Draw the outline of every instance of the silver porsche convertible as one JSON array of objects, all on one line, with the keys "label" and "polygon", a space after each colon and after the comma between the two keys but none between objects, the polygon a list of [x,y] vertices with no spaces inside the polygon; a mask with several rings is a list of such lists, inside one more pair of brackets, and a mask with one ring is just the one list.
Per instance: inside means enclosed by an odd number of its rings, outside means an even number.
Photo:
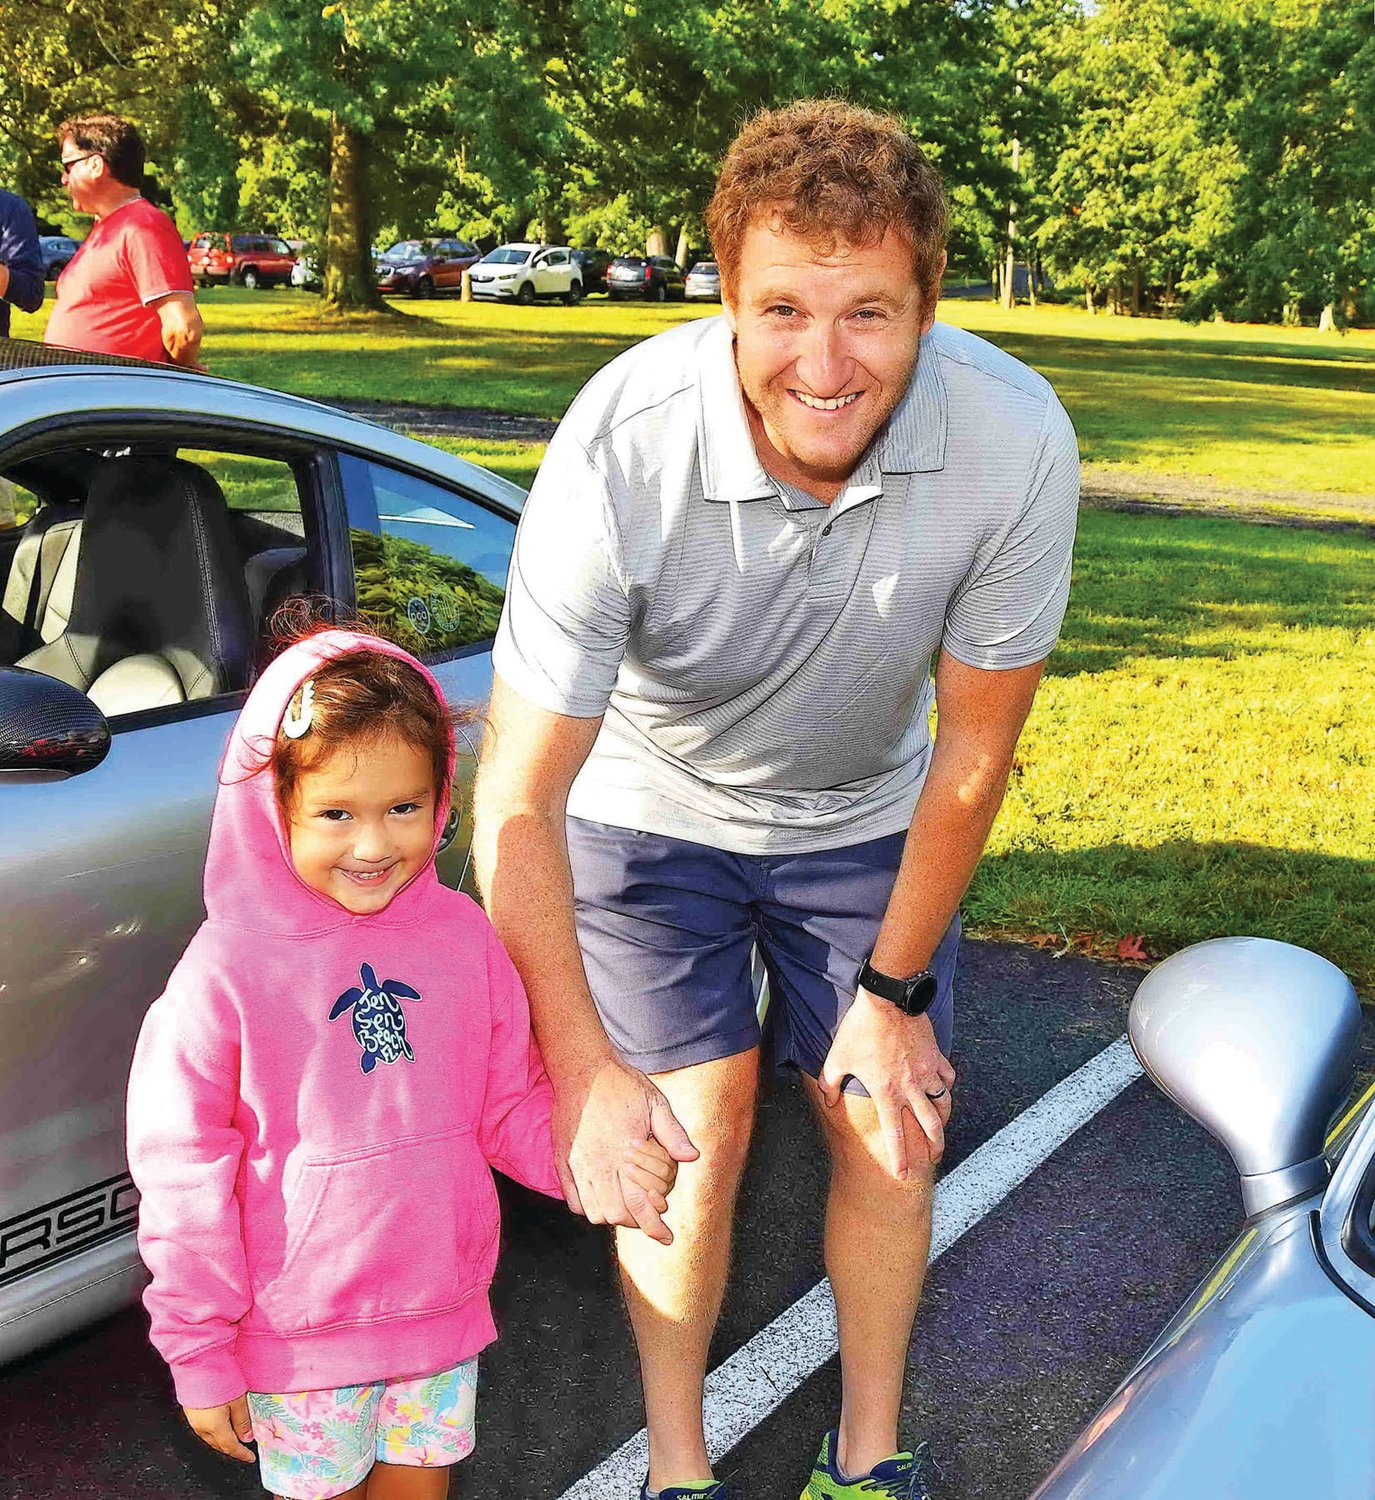
[{"label": "silver porsche convertible", "polygon": [[[429,662],[453,701],[484,702],[490,687],[490,653],[523,492],[498,477],[420,442],[314,403],[195,374],[0,341],[0,947],[0,1363],[129,1302],[143,1285],[133,1237],[137,1198],[123,1159],[123,1107],[128,1064],[142,1016],[201,917],[200,879],[220,753],[254,671],[265,659],[273,613],[299,595],[355,612]],[[462,879],[467,836],[453,815],[440,871],[453,884]]]}]

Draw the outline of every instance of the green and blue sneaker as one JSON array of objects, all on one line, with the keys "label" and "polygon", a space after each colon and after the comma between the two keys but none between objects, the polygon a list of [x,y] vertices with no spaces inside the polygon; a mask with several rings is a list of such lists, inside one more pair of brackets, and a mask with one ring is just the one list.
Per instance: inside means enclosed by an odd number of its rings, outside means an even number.
[{"label": "green and blue sneaker", "polygon": [[842,1475],[836,1460],[839,1433],[833,1428],[824,1438],[809,1481],[799,1500],[869,1500],[873,1497],[883,1497],[887,1500],[933,1500],[927,1481],[933,1465],[926,1443],[919,1445],[915,1452],[901,1452],[884,1459],[865,1475],[854,1477]]},{"label": "green and blue sneaker", "polygon": [[647,1477],[642,1487],[640,1500],[742,1500],[741,1492],[734,1484],[724,1481],[713,1480],[666,1487],[657,1492],[650,1492]]}]

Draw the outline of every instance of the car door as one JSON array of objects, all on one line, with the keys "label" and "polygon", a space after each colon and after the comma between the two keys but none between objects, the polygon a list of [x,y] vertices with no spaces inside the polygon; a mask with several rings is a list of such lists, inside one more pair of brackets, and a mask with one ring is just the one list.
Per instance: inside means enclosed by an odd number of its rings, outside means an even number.
[{"label": "car door", "polygon": [[548,252],[549,282],[548,292],[555,295],[564,295],[569,291],[575,271],[570,252],[566,249],[556,249]]},{"label": "car door", "polygon": [[268,242],[273,258],[271,269],[273,278],[281,284],[288,284],[296,255],[283,239],[275,238]]},{"label": "car door", "polygon": [[456,289],[461,286],[462,266],[457,245],[452,240],[440,242],[437,253],[434,277],[436,287],[444,289]]},{"label": "car door", "polygon": [[[486,703],[492,683],[491,648],[501,610],[515,533],[514,519],[480,495],[395,466],[358,456],[343,455],[340,464],[348,515],[358,608],[373,629],[422,658],[436,674],[452,706],[479,708]],[[470,827],[467,818],[479,731],[474,727],[462,733],[454,799],[453,842],[439,858],[440,877],[453,886],[466,883]]]},{"label": "car door", "polygon": [[[202,700],[112,714],[110,749],[102,763],[76,776],[0,771],[0,1023],[7,1041],[0,1051],[0,1362],[126,1303],[142,1278],[131,1239],[137,1203],[124,1158],[124,1098],[129,1064],[139,1025],[202,917],[201,876],[220,757],[244,694],[226,692]],[[329,564],[328,534],[343,534],[342,518],[328,524],[332,467],[299,438],[264,450],[260,435],[235,433],[222,413],[208,429],[166,421],[156,448],[208,473],[224,497],[245,575],[245,600],[261,626],[285,590],[340,593],[340,576]],[[133,441],[147,442],[147,418],[131,415],[76,419],[22,449],[0,438],[0,474],[16,479],[24,517],[44,504],[84,505],[81,476],[93,451],[108,464]],[[150,590],[200,584],[159,577]]]}]

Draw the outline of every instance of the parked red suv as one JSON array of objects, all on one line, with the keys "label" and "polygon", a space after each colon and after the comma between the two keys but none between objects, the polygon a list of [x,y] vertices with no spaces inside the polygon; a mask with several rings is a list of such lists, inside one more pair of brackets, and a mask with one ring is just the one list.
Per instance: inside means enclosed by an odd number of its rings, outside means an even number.
[{"label": "parked red suv", "polygon": [[457,238],[431,238],[420,240],[406,240],[395,243],[380,256],[376,263],[377,284],[380,291],[392,294],[404,293],[417,298],[430,297],[443,290],[461,290],[463,273],[481,259],[481,251],[468,242]]},{"label": "parked red suv", "polygon": [[203,233],[192,238],[188,252],[188,261],[193,279],[198,283],[221,284],[237,283],[251,289],[276,285],[289,285],[296,255],[284,240],[267,234],[245,234]]}]

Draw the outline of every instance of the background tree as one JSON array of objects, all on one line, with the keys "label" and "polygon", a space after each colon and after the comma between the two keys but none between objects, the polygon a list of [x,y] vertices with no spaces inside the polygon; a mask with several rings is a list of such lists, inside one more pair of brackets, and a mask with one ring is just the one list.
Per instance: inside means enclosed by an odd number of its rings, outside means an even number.
[{"label": "background tree", "polygon": [[1100,288],[1106,291],[1110,311],[1140,313],[1147,290],[1154,287],[1169,302],[1180,284],[1199,274],[1199,251],[1206,251],[1220,214],[1226,213],[1240,168],[1235,141],[1205,129],[1210,112],[1205,106],[1220,84],[1213,58],[1186,43],[1197,14],[1177,0],[1105,0],[1077,33],[1054,83],[1064,119],[1073,122],[1050,177],[1049,192],[1056,206],[1039,232],[1048,258],[1065,277],[1082,282],[1090,309]]},{"label": "background tree", "polygon": [[1228,216],[1218,223],[1206,257],[1207,271],[1196,280],[1196,312],[1216,306],[1245,317],[1297,319],[1303,313],[1320,313],[1327,327],[1356,314],[1375,274],[1375,16],[1360,0],[1239,0],[1223,8],[1210,32],[1197,40],[1215,51],[1229,86],[1216,97],[1216,128],[1226,130],[1235,144],[1239,169]]},{"label": "background tree", "polygon": [[328,172],[323,306],[326,311],[383,310],[371,263],[376,180],[390,173],[383,145],[394,145],[409,132],[422,132],[442,120],[442,104],[468,61],[469,22],[482,20],[464,0],[360,0],[356,5],[343,0],[262,0],[246,16],[231,50],[231,60],[261,105],[275,110],[285,127],[307,141],[327,142]]}]

